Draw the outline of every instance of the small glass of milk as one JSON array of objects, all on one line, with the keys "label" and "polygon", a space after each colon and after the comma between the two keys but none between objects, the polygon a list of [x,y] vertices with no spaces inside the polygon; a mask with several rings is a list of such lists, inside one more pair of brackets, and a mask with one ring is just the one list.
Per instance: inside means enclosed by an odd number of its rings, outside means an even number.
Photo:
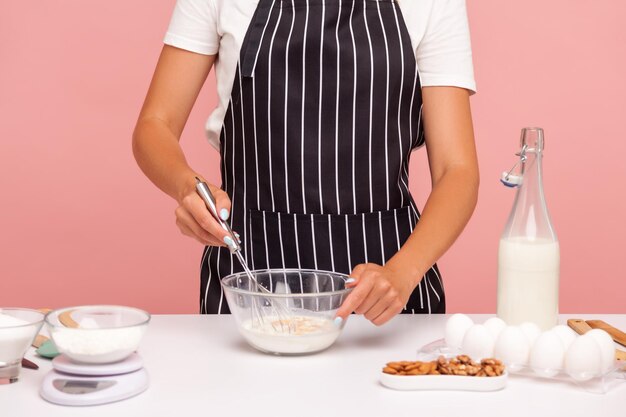
[{"label": "small glass of milk", "polygon": [[21,360],[42,326],[44,320],[45,314],[37,310],[21,308],[0,308],[0,384],[7,383],[12,383],[17,381],[21,370]]}]

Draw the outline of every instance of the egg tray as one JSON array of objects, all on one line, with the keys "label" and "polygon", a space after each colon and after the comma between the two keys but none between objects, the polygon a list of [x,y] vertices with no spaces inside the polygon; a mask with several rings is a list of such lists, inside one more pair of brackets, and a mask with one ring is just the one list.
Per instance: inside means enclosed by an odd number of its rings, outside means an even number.
[{"label": "egg tray", "polygon": [[[618,384],[626,382],[626,363],[617,361],[607,372],[598,375],[586,381],[580,381],[576,380],[570,376],[562,369],[552,370],[558,372],[553,376],[545,376],[537,374],[530,366],[525,365],[521,366],[516,366],[514,370],[507,367],[507,373],[512,377],[522,377],[564,384],[571,386],[576,386],[585,391],[597,394],[604,394],[608,392]],[[444,339],[438,339],[420,348],[417,353],[417,360],[424,361],[429,361],[434,360],[440,356],[447,358],[452,358],[463,353],[460,349],[447,346]]]}]

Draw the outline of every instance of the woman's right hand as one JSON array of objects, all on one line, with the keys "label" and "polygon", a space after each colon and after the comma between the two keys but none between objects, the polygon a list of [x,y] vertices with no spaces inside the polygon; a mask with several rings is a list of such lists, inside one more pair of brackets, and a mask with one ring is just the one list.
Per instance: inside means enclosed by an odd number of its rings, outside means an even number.
[{"label": "woman's right hand", "polygon": [[[184,235],[191,237],[204,245],[213,246],[232,246],[232,242],[229,242],[230,238],[227,233],[209,211],[201,197],[197,194],[195,186],[195,177],[183,186],[178,199],[178,206],[175,211],[176,219],[176,224]],[[218,212],[223,220],[227,220],[229,216],[231,205],[230,199],[226,193],[218,187],[207,183],[216,201],[216,205]]]}]

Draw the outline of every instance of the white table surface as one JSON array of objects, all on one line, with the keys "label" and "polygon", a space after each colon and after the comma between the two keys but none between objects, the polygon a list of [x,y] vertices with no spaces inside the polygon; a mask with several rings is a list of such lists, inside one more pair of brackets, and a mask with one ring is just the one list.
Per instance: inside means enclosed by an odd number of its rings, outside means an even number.
[{"label": "white table surface", "polygon": [[[390,390],[380,385],[378,380],[381,367],[389,360],[414,359],[417,348],[442,336],[446,316],[400,316],[379,329],[360,317],[351,317],[337,343],[326,351],[312,356],[292,357],[278,357],[260,353],[247,346],[236,330],[232,316],[155,315],[139,350],[151,379],[151,388],[138,396],[121,402],[93,407],[76,408],[53,405],[40,398],[38,392],[42,378],[51,367],[50,363],[30,352],[25,356],[41,365],[38,371],[24,369],[19,382],[0,386],[0,416],[64,416],[151,416],[286,416],[482,416],[497,415],[533,417],[546,416],[626,416],[626,382],[620,382],[608,393],[603,395],[587,393],[574,385],[537,380],[533,378],[511,377],[503,391],[485,393],[444,391],[402,392]],[[602,319],[619,328],[626,329],[626,315],[588,315],[561,315],[562,323],[568,318]],[[489,315],[472,315],[476,322],[484,321]]]}]

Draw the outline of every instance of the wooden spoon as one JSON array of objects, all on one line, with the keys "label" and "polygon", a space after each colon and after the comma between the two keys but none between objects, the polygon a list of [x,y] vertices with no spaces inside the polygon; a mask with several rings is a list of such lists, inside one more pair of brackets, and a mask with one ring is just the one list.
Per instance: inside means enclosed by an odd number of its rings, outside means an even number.
[{"label": "wooden spoon", "polygon": [[59,322],[61,322],[65,327],[72,328],[78,328],[79,326],[78,322],[75,321],[71,316],[71,314],[76,310],[68,310],[58,315]]},{"label": "wooden spoon", "polygon": [[591,328],[604,330],[612,337],[614,341],[621,345],[626,347],[626,333],[625,333],[618,329],[601,320],[587,320],[586,322]]},{"label": "wooden spoon", "polygon": [[[38,334],[31,345],[36,348],[37,348],[36,353],[42,357],[51,359],[59,355],[59,353],[54,344],[49,338],[41,334]],[[78,328],[78,323],[70,316],[74,310],[69,310],[59,315],[59,320],[65,327]],[[48,308],[41,308],[40,311],[47,313],[52,310]]]}]

